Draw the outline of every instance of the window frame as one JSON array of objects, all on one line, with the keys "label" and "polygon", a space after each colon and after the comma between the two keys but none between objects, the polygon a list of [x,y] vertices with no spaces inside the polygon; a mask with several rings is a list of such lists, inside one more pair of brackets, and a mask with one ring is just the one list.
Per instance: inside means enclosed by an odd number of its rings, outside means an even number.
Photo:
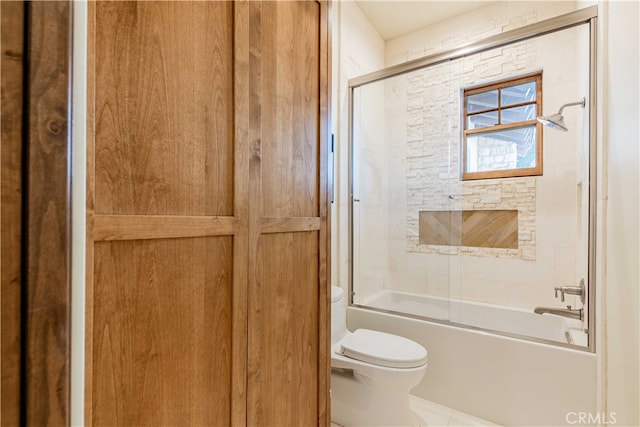
[{"label": "window frame", "polygon": [[[484,179],[535,176],[543,175],[543,128],[536,118],[530,120],[504,124],[498,124],[477,129],[467,129],[468,123],[468,117],[497,110],[499,123],[501,119],[501,111],[505,109],[536,104],[536,117],[542,116],[542,71],[536,72],[463,89],[462,96],[463,107],[462,112],[462,118],[463,126],[461,150],[461,181]],[[467,136],[531,126],[536,125],[536,167],[472,172],[467,172]],[[501,89],[513,86],[536,81],[536,100],[527,102],[509,105],[505,108],[501,104]],[[498,102],[497,107],[476,111],[470,114],[467,110],[467,100],[470,95],[487,92],[498,89]]]}]

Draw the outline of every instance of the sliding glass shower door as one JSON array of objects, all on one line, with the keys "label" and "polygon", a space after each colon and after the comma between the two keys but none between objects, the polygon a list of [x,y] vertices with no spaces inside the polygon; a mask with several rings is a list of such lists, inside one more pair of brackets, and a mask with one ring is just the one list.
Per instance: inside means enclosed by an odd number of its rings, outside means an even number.
[{"label": "sliding glass shower door", "polygon": [[[355,305],[535,340],[579,347],[588,346],[587,336],[594,218],[592,128],[590,124],[592,50],[589,25],[579,25],[474,53],[462,55],[383,77],[384,72],[351,87],[351,293]],[[560,120],[567,130],[543,126],[537,115]]]}]

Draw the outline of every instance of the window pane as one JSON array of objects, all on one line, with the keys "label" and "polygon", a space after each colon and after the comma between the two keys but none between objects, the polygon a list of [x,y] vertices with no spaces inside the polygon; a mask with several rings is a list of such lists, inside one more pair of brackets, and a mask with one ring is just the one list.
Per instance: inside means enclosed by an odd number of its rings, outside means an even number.
[{"label": "window pane", "polygon": [[491,109],[494,108],[498,108],[498,90],[494,90],[486,92],[478,93],[467,97],[467,113]]},{"label": "window pane", "polygon": [[523,106],[509,108],[501,110],[501,123],[506,124],[518,122],[522,121],[533,120],[536,115],[536,104],[532,104]]},{"label": "window pane", "polygon": [[534,101],[536,100],[536,81],[526,83],[507,87],[501,88],[501,106],[505,106]]},{"label": "window pane", "polygon": [[476,129],[491,126],[498,124],[498,111],[489,111],[491,112],[482,113],[468,116],[467,129]]},{"label": "window pane", "polygon": [[536,126],[532,125],[513,129],[471,135],[467,135],[466,151],[466,172],[474,172],[493,171],[536,167]]}]

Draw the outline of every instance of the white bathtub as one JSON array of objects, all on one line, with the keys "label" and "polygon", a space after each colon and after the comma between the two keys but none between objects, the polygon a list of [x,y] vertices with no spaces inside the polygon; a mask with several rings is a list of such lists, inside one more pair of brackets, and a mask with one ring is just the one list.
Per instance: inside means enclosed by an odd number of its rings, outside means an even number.
[{"label": "white bathtub", "polygon": [[587,345],[587,336],[582,330],[582,322],[572,319],[550,315],[539,315],[530,310],[524,310],[489,304],[427,296],[419,294],[384,289],[367,298],[362,305],[369,307],[438,320],[449,321],[453,323],[515,336],[530,337],[537,339],[546,340],[583,346]]},{"label": "white bathtub", "polygon": [[[596,413],[597,409],[596,366],[595,354],[581,350],[503,336],[479,330],[464,328],[351,306],[347,310],[347,322],[349,329],[367,328],[405,336],[423,345],[428,350],[428,368],[424,380],[411,392],[417,396],[506,426],[553,426],[570,425],[571,414],[578,412]],[[425,303],[414,295],[387,291],[372,299],[380,309],[411,312],[420,309],[420,316],[424,316]],[[455,308],[446,314],[441,301],[434,299],[430,304],[435,311],[429,316],[440,319],[482,313],[495,308],[484,304],[460,305],[457,314]],[[518,318],[520,313],[506,312],[496,316],[507,315],[509,319]],[[536,320],[553,316],[532,314]],[[478,320],[490,321],[482,314]],[[527,321],[519,325],[528,328]],[[563,326],[553,323],[562,331]]]}]

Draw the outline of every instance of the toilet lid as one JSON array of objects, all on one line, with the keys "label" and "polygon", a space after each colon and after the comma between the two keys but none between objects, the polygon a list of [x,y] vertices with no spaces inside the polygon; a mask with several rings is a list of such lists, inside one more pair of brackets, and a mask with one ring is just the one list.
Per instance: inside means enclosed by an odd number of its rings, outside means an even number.
[{"label": "toilet lid", "polygon": [[344,292],[342,288],[334,285],[335,286],[331,286],[331,302],[333,303],[339,301],[342,297]]},{"label": "toilet lid", "polygon": [[425,348],[419,344],[404,337],[366,329],[359,329],[350,335],[341,343],[340,354],[354,359],[373,364],[387,367],[400,368],[410,368],[419,367],[427,363],[427,352]]}]

